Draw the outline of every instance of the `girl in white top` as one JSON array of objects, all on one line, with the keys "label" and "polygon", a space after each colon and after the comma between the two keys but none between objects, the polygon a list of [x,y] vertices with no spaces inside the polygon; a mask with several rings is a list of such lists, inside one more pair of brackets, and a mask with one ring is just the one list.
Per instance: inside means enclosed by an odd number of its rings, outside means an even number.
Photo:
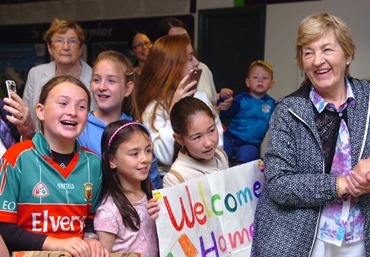
[{"label": "girl in white top", "polygon": [[203,102],[196,98],[190,97],[186,97],[177,102],[173,107],[170,114],[170,120],[174,132],[173,136],[176,142],[175,148],[181,147],[177,157],[170,170],[165,176],[163,180],[163,186],[168,187],[195,178],[208,174],[223,170],[228,168],[228,158],[224,151],[218,147],[218,131],[215,122],[214,114],[208,106]]}]

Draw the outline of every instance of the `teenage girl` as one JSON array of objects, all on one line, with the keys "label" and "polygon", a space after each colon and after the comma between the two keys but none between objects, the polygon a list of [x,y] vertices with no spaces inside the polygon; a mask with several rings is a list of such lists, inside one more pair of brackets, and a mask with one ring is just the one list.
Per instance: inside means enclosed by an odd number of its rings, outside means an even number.
[{"label": "teenage girl", "polygon": [[153,257],[158,256],[158,244],[155,223],[148,214],[146,207],[148,201],[151,197],[151,191],[153,188],[148,177],[149,171],[153,156],[152,153],[152,144],[149,133],[143,125],[137,122],[123,121],[117,121],[108,125],[105,130],[102,137],[103,169],[104,184],[103,185],[103,199],[101,204],[96,213],[94,221],[94,225],[100,240],[107,249],[111,252],[140,252],[142,257]]},{"label": "teenage girl", "polygon": [[84,235],[93,235],[93,219],[96,208],[100,200],[102,181],[101,162],[97,155],[80,146],[76,139],[84,129],[90,104],[90,97],[89,92],[82,82],[71,76],[53,77],[42,89],[36,109],[36,113],[41,125],[41,131],[37,132],[32,139],[14,145],[7,150],[1,159],[0,182],[0,233],[10,251],[45,250],[51,250],[66,251],[75,257],[104,256],[109,256],[109,253],[100,242],[95,239],[87,237],[83,239]]},{"label": "teenage girl", "polygon": [[228,159],[226,154],[222,149],[218,147],[219,134],[215,122],[215,118],[213,113],[209,107],[202,101],[193,97],[187,97],[178,101],[173,107],[170,114],[170,120],[174,132],[173,136],[176,142],[181,148],[175,161],[172,165],[170,170],[164,177],[162,186],[167,187],[195,178],[208,174],[223,170],[228,168]]},{"label": "teenage girl", "polygon": [[[99,54],[93,66],[93,75],[91,85],[92,94],[98,107],[95,111],[89,113],[86,127],[78,139],[81,145],[86,147],[94,151],[101,157],[101,138],[104,130],[109,123],[119,120],[139,120],[139,118],[136,101],[136,92],[134,82],[134,69],[129,59],[124,55],[115,51],[104,51]],[[156,161],[154,160],[150,175],[153,185],[157,188],[161,188],[162,185],[157,166]]]},{"label": "teenage girl", "polygon": [[[150,130],[154,146],[154,151],[158,158],[158,164],[161,175],[165,175],[169,170],[173,162],[174,151],[173,147],[174,143],[173,130],[170,123],[169,114],[174,104],[182,98],[189,96],[193,96],[203,101],[212,108],[212,104],[204,92],[196,90],[196,82],[189,80],[189,74],[191,70],[197,68],[199,63],[194,54],[189,37],[185,35],[176,35],[172,36],[163,36],[156,41],[151,49],[139,80],[139,84],[140,92],[145,92],[138,95],[138,106],[143,122]],[[219,145],[223,147],[223,138],[222,125],[217,114],[216,123],[219,129]]]}]

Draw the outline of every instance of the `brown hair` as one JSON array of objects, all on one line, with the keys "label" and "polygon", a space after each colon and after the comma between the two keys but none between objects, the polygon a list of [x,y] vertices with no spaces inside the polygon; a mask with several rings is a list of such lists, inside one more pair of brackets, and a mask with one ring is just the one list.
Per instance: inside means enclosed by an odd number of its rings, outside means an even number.
[{"label": "brown hair", "polygon": [[[90,93],[86,86],[78,79],[72,76],[68,75],[61,75],[63,76],[58,76],[54,77],[47,82],[42,88],[39,99],[38,103],[44,105],[46,101],[51,90],[55,87],[64,82],[68,82],[73,84],[81,88],[86,92],[88,100],[88,103],[87,108],[89,109],[91,102],[91,98]],[[41,127],[41,131],[43,131],[43,124],[44,123],[40,122]]]},{"label": "brown hair", "polygon": [[187,52],[187,48],[190,44],[189,38],[185,35],[168,35],[160,38],[155,42],[148,56],[138,83],[139,85],[138,106],[140,115],[142,115],[148,105],[156,99],[156,102],[151,119],[151,128],[156,129],[153,125],[155,120],[156,111],[159,107],[163,108],[164,115],[168,115],[173,96],[183,76],[182,73],[188,60]]},{"label": "brown hair", "polygon": [[176,18],[172,17],[166,17],[168,18],[163,18],[160,22],[157,28],[157,38],[164,36],[168,34],[171,28],[175,27],[179,27],[185,29],[187,32],[188,34],[188,29],[184,22]]},{"label": "brown hair", "polygon": [[49,29],[45,32],[44,37],[43,37],[46,42],[49,43],[51,42],[51,38],[55,33],[59,33],[64,34],[69,29],[73,29],[77,35],[79,41],[81,46],[85,41],[85,36],[83,30],[80,25],[76,22],[72,20],[53,19],[55,20],[50,24],[50,25]]},{"label": "brown hair", "polygon": [[[352,56],[353,60],[356,48],[350,31],[344,21],[338,17],[335,16],[328,13],[317,13],[308,16],[302,20],[298,28],[296,43],[296,58],[300,69],[303,69],[303,63],[302,59],[303,57],[302,48],[307,45],[313,42],[322,36],[330,30],[333,31],[340,45],[343,50],[346,57]],[[347,65],[345,75],[349,75],[349,65]]]},{"label": "brown hair", "polygon": [[[203,113],[214,120],[215,120],[215,116],[209,106],[199,99],[192,97],[186,97],[181,99],[176,103],[174,105],[170,113],[170,120],[173,131],[180,136],[184,136],[188,135],[189,129],[193,122],[196,122],[193,117],[199,113]],[[174,146],[174,150],[173,161],[175,161],[181,148],[181,147],[175,140]]]},{"label": "brown hair", "polygon": [[[124,55],[116,51],[111,50],[107,51],[104,51],[99,54],[94,62],[93,71],[98,63],[103,60],[108,60],[112,61],[116,68],[120,73],[121,76],[118,78],[122,79],[125,85],[130,81],[134,82],[134,69],[132,64],[130,60]],[[136,85],[134,85],[133,89],[130,95],[126,97],[122,103],[122,107],[121,112],[125,112],[128,115],[132,116],[134,120],[139,120],[140,116],[138,110],[136,98]],[[94,77],[94,70],[92,75]]]},{"label": "brown hair", "polygon": [[[101,142],[103,178],[103,186],[102,191],[103,201],[106,201],[107,196],[111,196],[121,215],[123,223],[134,231],[138,231],[140,227],[140,216],[125,194],[128,189],[123,188],[120,182],[116,169],[111,168],[109,160],[114,157],[120,145],[125,142],[133,138],[134,135],[141,134],[150,141],[150,135],[143,125],[136,123],[135,124],[130,121],[122,120],[111,122],[104,130]],[[154,189],[150,181],[149,175],[145,180],[141,181],[141,188],[145,193],[148,199],[152,198],[151,191]]]}]

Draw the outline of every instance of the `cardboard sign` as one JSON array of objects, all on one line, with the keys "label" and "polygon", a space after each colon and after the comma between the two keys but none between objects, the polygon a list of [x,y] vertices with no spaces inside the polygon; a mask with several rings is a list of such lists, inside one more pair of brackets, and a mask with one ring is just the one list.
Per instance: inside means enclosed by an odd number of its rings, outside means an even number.
[{"label": "cardboard sign", "polygon": [[193,257],[198,256],[217,257],[221,256],[246,257],[250,256],[251,245],[253,236],[254,214],[258,199],[262,190],[264,181],[263,170],[263,163],[260,159],[222,171],[204,176],[172,187],[153,191],[153,195],[157,198],[160,205],[160,212],[156,222],[159,240],[161,257]]},{"label": "cardboard sign", "polygon": [[[12,257],[72,257],[72,255],[67,252],[59,251],[23,251],[19,252],[13,252],[13,253]],[[112,253],[111,252],[110,257],[139,257],[142,255],[135,253]]]}]

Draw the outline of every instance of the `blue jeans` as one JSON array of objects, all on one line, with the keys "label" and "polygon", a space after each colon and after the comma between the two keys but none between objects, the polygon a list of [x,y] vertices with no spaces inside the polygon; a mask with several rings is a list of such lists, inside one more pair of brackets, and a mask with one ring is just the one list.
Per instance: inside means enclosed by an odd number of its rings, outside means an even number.
[{"label": "blue jeans", "polygon": [[260,158],[260,146],[259,146],[252,144],[246,144],[241,142],[235,137],[229,133],[225,132],[224,135],[224,150],[228,156],[229,160],[230,159],[234,156],[235,153],[237,163],[244,163],[252,161]]}]

